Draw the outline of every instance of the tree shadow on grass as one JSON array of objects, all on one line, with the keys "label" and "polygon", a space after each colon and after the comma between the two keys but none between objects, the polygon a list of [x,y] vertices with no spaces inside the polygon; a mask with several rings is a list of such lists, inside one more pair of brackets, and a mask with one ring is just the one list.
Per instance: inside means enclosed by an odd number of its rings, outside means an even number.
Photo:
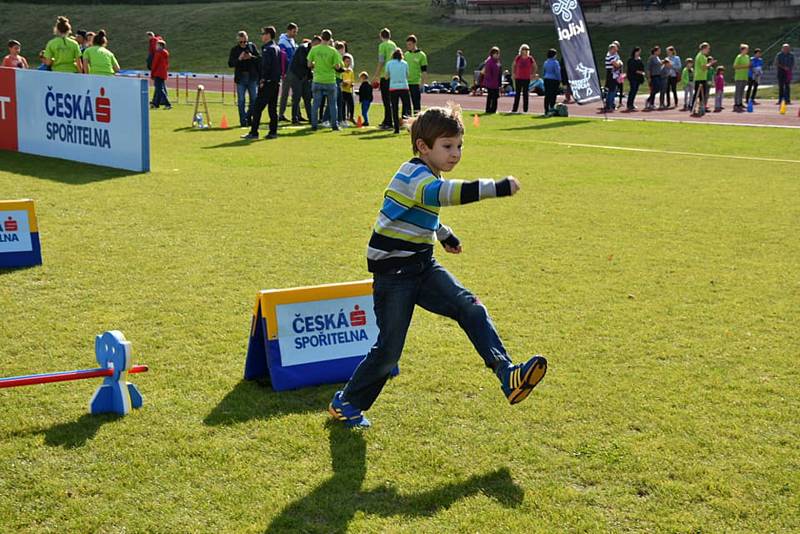
[{"label": "tree shadow on grass", "polygon": [[142,172],[111,168],[73,161],[14,152],[7,152],[3,151],[0,156],[2,170],[11,173],[50,180],[70,185],[83,185],[96,182],[142,174]]},{"label": "tree shadow on grass", "polygon": [[292,532],[312,532],[343,533],[347,531],[349,523],[358,511],[385,517],[398,516],[429,516],[448,508],[461,499],[478,494],[489,496],[504,506],[516,508],[522,504],[524,492],[512,479],[508,468],[502,468],[480,475],[475,475],[461,482],[451,483],[416,494],[401,494],[392,486],[386,485],[370,490],[362,490],[362,485],[366,477],[366,441],[359,430],[350,430],[338,423],[328,422],[333,476],[319,485],[309,494],[285,507],[266,529],[265,533]]},{"label": "tree shadow on grass", "polygon": [[502,131],[536,130],[541,130],[550,129],[580,125],[588,123],[593,121],[586,119],[554,120],[551,118],[538,117],[534,119],[537,123],[532,125],[506,128],[501,128]]},{"label": "tree shadow on grass", "polygon": [[109,422],[119,420],[122,416],[115,414],[99,414],[95,415],[87,413],[75,421],[67,423],[58,424],[42,431],[45,436],[45,444],[52,446],[60,446],[69,449],[78,448],[84,446],[90,439],[94,438],[101,426]]},{"label": "tree shadow on grass", "polygon": [[320,412],[325,410],[334,393],[341,385],[320,386],[287,392],[275,392],[269,386],[260,384],[256,381],[242,380],[232,389],[204,419],[204,424],[211,426],[230,425],[244,422],[254,419],[268,419],[289,414]]}]

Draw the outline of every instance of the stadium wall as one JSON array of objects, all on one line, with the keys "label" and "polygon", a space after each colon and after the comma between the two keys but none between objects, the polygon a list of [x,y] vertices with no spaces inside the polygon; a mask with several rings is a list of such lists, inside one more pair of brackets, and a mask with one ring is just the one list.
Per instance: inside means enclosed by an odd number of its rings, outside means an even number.
[{"label": "stadium wall", "polygon": [[[582,2],[587,22],[596,25],[625,25],[684,24],[701,23],[713,21],[744,21],[756,19],[791,19],[800,17],[800,0],[762,1],[704,1],[664,3],[660,6],[655,4],[645,8],[642,3],[632,3],[625,0],[614,0],[607,2]],[[467,0],[456,5],[452,18],[457,21],[508,24],[553,23],[548,1],[532,1],[528,7],[519,7],[520,2],[506,2],[494,0]]]}]

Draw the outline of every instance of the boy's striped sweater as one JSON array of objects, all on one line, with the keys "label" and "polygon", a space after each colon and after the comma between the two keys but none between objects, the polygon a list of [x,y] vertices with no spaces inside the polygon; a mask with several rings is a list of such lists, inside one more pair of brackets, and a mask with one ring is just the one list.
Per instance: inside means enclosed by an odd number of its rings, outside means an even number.
[{"label": "boy's striped sweater", "polygon": [[439,207],[470,203],[486,198],[510,196],[512,186],[507,178],[501,180],[483,179],[473,181],[447,180],[435,175],[421,159],[414,158],[401,166],[392,179],[385,192],[383,204],[374,227],[367,251],[368,269],[374,273],[385,273],[408,265],[422,262],[432,257],[435,239],[457,246],[458,242],[450,228],[441,224],[439,220]]}]

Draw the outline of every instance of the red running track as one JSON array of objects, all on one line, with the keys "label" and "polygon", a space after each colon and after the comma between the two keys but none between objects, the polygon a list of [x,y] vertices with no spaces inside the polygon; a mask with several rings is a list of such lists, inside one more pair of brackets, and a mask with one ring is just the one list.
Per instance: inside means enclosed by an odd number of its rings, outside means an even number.
[{"label": "red running track", "polygon": [[[800,128],[799,106],[795,104],[789,105],[785,114],[780,114],[778,105],[771,99],[761,99],[760,104],[755,106],[753,112],[736,113],[731,110],[733,103],[733,95],[726,94],[724,101],[725,110],[718,113],[712,112],[700,117],[691,117],[689,113],[676,108],[659,111],[640,111],[632,112],[620,111],[604,114],[598,102],[581,106],[573,103],[569,105],[569,112],[571,117],[587,117],[603,119],[690,123],[723,124]],[[180,87],[180,101],[186,103],[186,94],[190,103],[194,103],[197,86],[202,84],[206,91],[221,93],[221,95],[208,95],[210,100],[232,104],[235,102],[235,88],[232,76],[212,77],[197,76],[169,78],[168,89],[172,95],[176,87]],[[437,94],[423,94],[422,101],[424,106],[444,105],[449,101],[457,102],[465,110],[483,112],[485,105],[485,96]],[[531,95],[529,114],[536,116],[543,113],[543,97]],[[503,113],[512,111],[513,97],[504,96],[499,99],[498,111]],[[636,105],[640,110],[645,108],[646,96],[641,96],[636,99]],[[682,102],[683,93],[679,90],[679,96]],[[713,97],[709,102],[713,104]]]}]

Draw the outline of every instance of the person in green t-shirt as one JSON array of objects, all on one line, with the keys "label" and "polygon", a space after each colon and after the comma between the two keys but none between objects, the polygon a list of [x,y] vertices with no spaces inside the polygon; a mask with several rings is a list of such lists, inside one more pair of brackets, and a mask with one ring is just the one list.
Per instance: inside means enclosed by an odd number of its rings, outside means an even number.
[{"label": "person in green t-shirt", "polygon": [[700,105],[702,106],[703,112],[707,112],[709,81],[713,79],[713,69],[709,68],[714,66],[716,62],[709,55],[711,47],[709,43],[704,42],[699,45],[699,51],[694,60],[695,89],[690,108],[693,112],[695,108],[695,102],[699,95],[702,99]]},{"label": "person in green t-shirt", "polygon": [[86,67],[86,73],[91,74],[112,76],[121,69],[114,54],[107,49],[108,40],[105,30],[99,30],[94,38],[94,45],[83,51],[83,62]]},{"label": "person in green t-shirt", "polygon": [[313,98],[313,103],[311,119],[312,130],[317,130],[319,119],[319,110],[323,97],[327,100],[330,113],[330,122],[332,130],[339,130],[338,121],[338,107],[336,73],[343,68],[343,60],[340,54],[331,44],[332,34],[330,30],[326,29],[321,32],[321,43],[313,47],[308,54],[307,60],[309,68],[313,69],[313,82],[312,86]]},{"label": "person in green t-shirt", "polygon": [[417,40],[416,36],[412,34],[407,37],[406,42],[406,50],[404,58],[408,65],[408,82],[413,112],[413,115],[417,115],[421,110],[421,89],[425,82],[424,77],[428,67],[427,55],[417,47]]},{"label": "person in green t-shirt", "polygon": [[77,42],[70,36],[71,32],[71,26],[67,17],[59,16],[53,31],[56,36],[47,43],[45,50],[45,62],[50,66],[52,71],[63,72],[76,73],[80,72],[79,64],[80,56],[80,47]]},{"label": "person in green t-shirt", "polygon": [[387,28],[383,28],[379,33],[381,41],[378,47],[378,61],[373,79],[373,86],[379,83],[381,95],[382,103],[384,107],[384,120],[378,128],[384,130],[393,129],[392,121],[391,102],[389,90],[389,79],[385,71],[386,64],[392,59],[392,55],[397,48],[396,44],[391,39],[391,31]]},{"label": "person in green t-shirt", "polygon": [[745,89],[748,81],[748,75],[751,62],[749,54],[749,46],[743,42],[740,46],[740,52],[736,57],[734,61],[734,77],[735,89],[734,106],[733,110],[736,112],[742,112],[746,110],[743,102]]}]

